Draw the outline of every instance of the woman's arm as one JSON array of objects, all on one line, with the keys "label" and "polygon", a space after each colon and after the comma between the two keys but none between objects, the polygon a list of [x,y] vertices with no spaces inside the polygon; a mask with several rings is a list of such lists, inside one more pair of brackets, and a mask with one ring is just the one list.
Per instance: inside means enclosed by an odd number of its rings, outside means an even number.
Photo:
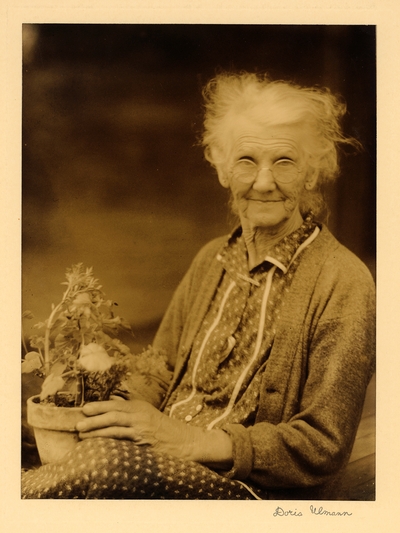
[{"label": "woman's arm", "polygon": [[[248,428],[238,425],[226,426],[233,441],[234,468],[231,474],[237,478],[237,471],[241,472],[241,479],[249,479],[266,488],[277,488],[315,486],[326,482],[344,466],[349,458],[361,415],[367,386],[374,368],[375,348],[375,300],[372,280],[361,271],[354,278],[348,270],[342,276],[336,276],[329,269],[321,275],[314,293],[321,295],[314,303],[297,348],[296,361],[303,360],[304,383],[300,387],[298,395],[287,391],[284,401],[284,413],[280,423],[271,423],[266,419]],[[300,372],[298,367],[294,374]]]}]

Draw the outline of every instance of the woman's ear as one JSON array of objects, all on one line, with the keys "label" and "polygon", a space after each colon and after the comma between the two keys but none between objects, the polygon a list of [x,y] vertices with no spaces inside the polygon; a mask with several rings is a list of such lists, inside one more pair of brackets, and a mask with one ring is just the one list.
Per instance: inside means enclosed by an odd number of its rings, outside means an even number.
[{"label": "woman's ear", "polygon": [[317,170],[315,169],[310,169],[305,179],[304,186],[307,190],[312,190],[315,186],[318,180],[318,176],[319,174]]},{"label": "woman's ear", "polygon": [[220,184],[225,188],[229,188],[229,180],[227,172],[220,167],[217,168],[218,177]]}]

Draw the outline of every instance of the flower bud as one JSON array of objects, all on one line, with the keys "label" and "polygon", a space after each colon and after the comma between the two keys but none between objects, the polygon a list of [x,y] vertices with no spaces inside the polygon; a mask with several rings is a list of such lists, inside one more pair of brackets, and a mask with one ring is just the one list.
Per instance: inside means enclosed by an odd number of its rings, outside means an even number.
[{"label": "flower bud", "polygon": [[77,295],[74,299],[72,303],[76,306],[79,305],[90,305],[92,302],[90,294],[86,292],[85,292]]}]

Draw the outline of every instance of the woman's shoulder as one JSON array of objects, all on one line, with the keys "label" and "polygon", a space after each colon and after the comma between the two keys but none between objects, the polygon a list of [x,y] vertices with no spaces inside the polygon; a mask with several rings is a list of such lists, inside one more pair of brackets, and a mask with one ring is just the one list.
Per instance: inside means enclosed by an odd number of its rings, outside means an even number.
[{"label": "woman's shoulder", "polygon": [[189,269],[188,269],[182,282],[191,285],[193,282],[197,286],[200,280],[215,272],[219,272],[221,265],[220,261],[218,261],[218,256],[221,251],[228,240],[229,236],[222,236],[213,239],[202,246],[192,260]]},{"label": "woman's shoulder", "polygon": [[194,259],[194,263],[210,262],[217,258],[222,249],[225,245],[229,239],[229,235],[223,235],[225,236],[220,236],[209,241],[200,248]]},{"label": "woman's shoulder", "polygon": [[318,256],[323,259],[322,272],[331,277],[339,277],[346,280],[352,284],[356,279],[358,284],[363,282],[368,286],[374,285],[373,278],[371,272],[364,262],[354,253],[344,245],[340,243],[325,225],[321,225],[320,237],[315,242],[316,245],[312,252],[313,257]]}]

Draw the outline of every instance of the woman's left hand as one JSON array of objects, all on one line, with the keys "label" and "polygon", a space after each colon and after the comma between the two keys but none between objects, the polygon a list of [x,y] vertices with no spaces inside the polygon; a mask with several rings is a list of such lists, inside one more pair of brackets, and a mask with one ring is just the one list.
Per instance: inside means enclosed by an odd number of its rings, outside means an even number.
[{"label": "woman's left hand", "polygon": [[131,440],[138,445],[149,445],[156,451],[170,454],[185,460],[192,460],[208,464],[220,464],[224,466],[231,464],[232,448],[230,437],[224,432],[220,430],[207,431],[201,428],[188,425],[178,420],[166,416],[148,402],[140,400],[111,400],[89,403],[83,406],[83,413],[88,417],[77,424],[76,428],[81,439],[96,437],[104,437]]}]

